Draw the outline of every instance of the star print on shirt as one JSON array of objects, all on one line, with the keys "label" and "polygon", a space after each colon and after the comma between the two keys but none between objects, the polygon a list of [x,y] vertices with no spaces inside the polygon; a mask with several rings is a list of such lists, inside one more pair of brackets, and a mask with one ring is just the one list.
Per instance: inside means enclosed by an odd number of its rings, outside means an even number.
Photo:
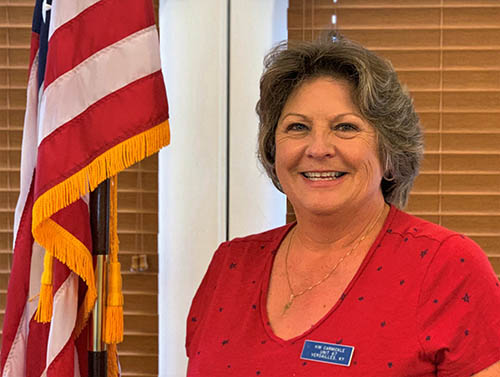
[{"label": "star print on shirt", "polygon": [[[494,284],[500,282],[493,278],[484,281],[484,287],[461,281],[453,275],[441,277],[442,272],[449,273],[474,271],[476,259],[466,254],[455,252],[461,248],[439,244],[440,238],[429,243],[426,237],[429,231],[425,229],[422,236],[414,237],[415,233],[406,229],[393,228],[392,235],[382,233],[381,238],[391,241],[367,259],[363,270],[370,279],[360,280],[346,292],[341,292],[338,308],[323,322],[324,330],[318,326],[313,332],[331,343],[342,343],[334,318],[335,314],[350,319],[345,310],[351,308],[361,309],[359,319],[369,318],[371,329],[366,331],[366,339],[352,341],[353,336],[342,327],[342,336],[346,336],[346,343],[365,348],[381,339],[384,348],[388,343],[387,339],[397,339],[400,334],[412,339],[409,343],[398,344],[372,365],[367,365],[366,361],[353,359],[348,374],[363,376],[402,376],[397,351],[401,349],[407,350],[414,346],[420,352],[422,345],[431,349],[442,339],[439,329],[447,331],[453,326],[453,340],[462,344],[481,344],[477,339],[483,335],[480,321],[462,321],[461,313],[471,311],[483,302],[471,297],[481,297],[479,288],[487,288],[496,293],[500,292]],[[272,330],[266,317],[262,299],[262,287],[266,288],[269,283],[261,272],[272,260],[272,245],[266,249],[266,263],[260,262],[263,253],[243,253],[238,249],[232,253],[216,259],[217,264],[213,270],[188,321],[188,326],[197,331],[191,343],[191,354],[196,355],[196,350],[203,349],[203,358],[193,357],[191,364],[203,366],[199,359],[218,372],[206,374],[210,376],[255,376],[257,371],[261,372],[260,376],[292,375],[319,376],[315,368],[327,367],[327,364],[301,360],[300,353],[303,340],[290,345],[282,355],[269,357],[269,365],[265,365],[259,357],[249,360],[250,354],[266,355],[283,350],[272,339],[266,340]],[[420,318],[429,322],[440,319],[442,313],[446,314],[441,326],[423,326],[406,334],[407,329],[398,318],[399,309],[392,311],[390,305],[401,307],[404,314],[414,315],[415,310],[405,310],[409,300],[418,304]],[[226,299],[228,289],[237,297],[241,291],[235,286],[235,282],[241,283],[245,290],[244,299],[231,305]],[[203,307],[207,301],[203,299],[217,282],[219,287],[209,309]],[[208,325],[200,330],[200,324],[204,324],[207,318],[215,320],[218,326],[211,334]],[[252,334],[250,347],[242,348],[238,340],[249,334]],[[388,294],[383,295],[377,290],[383,283],[390,287]],[[347,319],[344,324],[358,332],[358,325]],[[236,326],[229,328],[228,321],[234,317]],[[395,255],[396,246],[407,249]],[[198,318],[197,323],[190,322],[194,312]],[[261,242],[255,242],[253,249],[260,250]],[[219,339],[221,334],[232,336],[233,342],[228,338]],[[460,242],[458,237],[451,237],[449,242]],[[436,282],[446,282],[441,290]],[[336,375],[326,371],[325,376]],[[408,243],[402,242],[407,235]],[[381,300],[388,295],[387,301]],[[238,320],[244,316],[245,321]],[[247,247],[245,242],[241,248]],[[394,358],[395,362],[386,358]],[[376,369],[377,373],[369,373]],[[225,345],[220,344],[226,339]],[[289,358],[288,350],[292,351]]]}]

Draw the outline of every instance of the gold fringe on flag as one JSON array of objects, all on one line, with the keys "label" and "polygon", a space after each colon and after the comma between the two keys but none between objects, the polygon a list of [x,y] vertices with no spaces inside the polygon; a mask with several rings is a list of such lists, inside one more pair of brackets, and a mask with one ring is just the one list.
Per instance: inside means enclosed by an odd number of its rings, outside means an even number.
[{"label": "gold fringe on flag", "polygon": [[50,322],[52,315],[52,262],[50,262],[50,271],[49,273],[47,259],[52,260],[52,256],[56,258],[67,266],[84,280],[88,288],[84,303],[81,322],[86,320],[93,307],[97,295],[95,284],[92,255],[85,245],[64,228],[49,218],[37,227],[36,241],[46,249],[44,260],[44,271],[42,275],[42,284],[35,321],[44,322]]},{"label": "gold fringe on flag", "polygon": [[[104,180],[114,176],[119,172],[156,152],[161,148],[169,144],[170,138],[169,124],[167,119],[166,121],[111,148],[96,158],[92,162],[70,177],[47,191],[38,197],[33,206],[32,232],[35,240],[44,248],[49,256],[44,258],[44,273],[42,277],[42,284],[36,317],[38,321],[49,322],[52,315],[52,287],[51,272],[45,272],[45,268],[50,262],[45,263],[46,259],[53,256],[66,265],[83,279],[88,287],[84,307],[80,310],[75,331],[79,333],[83,328],[94,304],[96,293],[92,257],[90,251],[75,237],[50,218],[55,213],[79,199],[94,189]],[[119,278],[112,282],[117,286]],[[114,338],[119,338],[116,332]],[[118,297],[113,301],[119,301]]]}]

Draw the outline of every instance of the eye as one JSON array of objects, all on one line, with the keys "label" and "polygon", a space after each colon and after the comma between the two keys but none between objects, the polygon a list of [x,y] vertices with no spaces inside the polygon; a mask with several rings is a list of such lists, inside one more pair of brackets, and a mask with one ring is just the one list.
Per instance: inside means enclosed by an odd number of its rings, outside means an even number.
[{"label": "eye", "polygon": [[304,131],[308,129],[309,128],[305,125],[301,123],[290,123],[286,128],[287,131]]},{"label": "eye", "polygon": [[340,123],[335,126],[335,130],[337,131],[348,132],[358,131],[358,127],[356,125],[349,123]]},{"label": "eye", "polygon": [[337,136],[343,138],[347,139],[352,138],[356,136],[359,130],[359,128],[355,125],[351,123],[340,123],[334,126],[334,131]]}]

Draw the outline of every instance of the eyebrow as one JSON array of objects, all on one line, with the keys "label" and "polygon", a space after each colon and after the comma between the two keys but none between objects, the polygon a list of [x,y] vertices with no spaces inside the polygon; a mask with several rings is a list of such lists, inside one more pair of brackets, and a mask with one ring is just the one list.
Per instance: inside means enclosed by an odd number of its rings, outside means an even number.
[{"label": "eyebrow", "polygon": [[[354,116],[362,120],[364,120],[363,119],[360,114],[354,113],[342,113],[337,115],[331,120],[334,121],[335,121],[341,118],[343,118],[350,115],[353,116]],[[291,112],[293,113],[288,113],[283,117],[280,119],[283,120],[290,116],[296,116],[308,121],[312,120],[304,114],[296,113]]]}]

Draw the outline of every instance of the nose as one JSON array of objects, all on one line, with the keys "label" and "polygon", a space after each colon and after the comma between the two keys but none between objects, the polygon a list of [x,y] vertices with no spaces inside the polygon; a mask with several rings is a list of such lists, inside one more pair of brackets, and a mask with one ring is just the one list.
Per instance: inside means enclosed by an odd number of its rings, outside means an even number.
[{"label": "nose", "polygon": [[333,136],[328,132],[316,132],[312,131],[308,138],[308,144],[306,150],[306,155],[309,157],[319,159],[333,157],[335,154],[335,146],[333,142]]}]

